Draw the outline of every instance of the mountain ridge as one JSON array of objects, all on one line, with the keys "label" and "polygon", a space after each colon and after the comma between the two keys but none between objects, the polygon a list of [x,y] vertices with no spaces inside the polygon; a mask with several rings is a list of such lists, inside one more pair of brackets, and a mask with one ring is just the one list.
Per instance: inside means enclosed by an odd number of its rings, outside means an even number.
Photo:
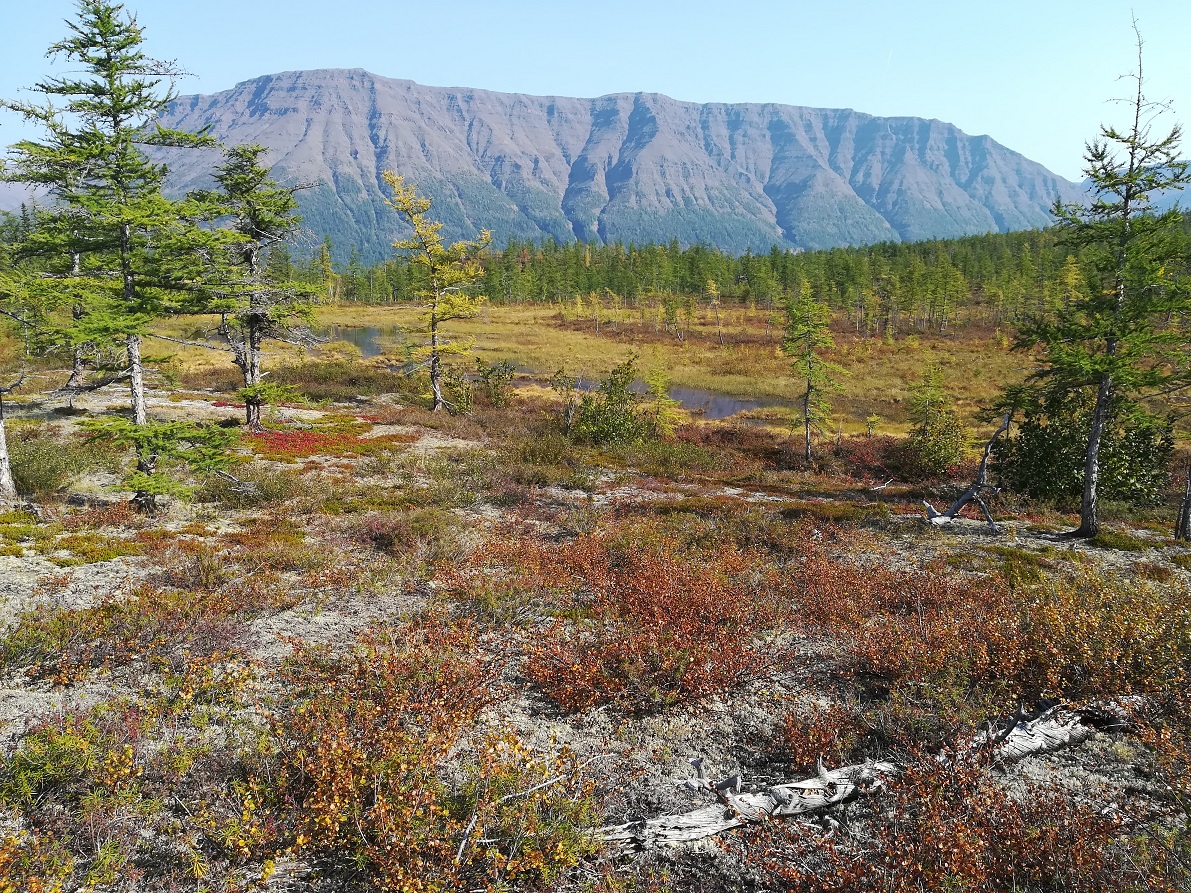
[{"label": "mountain ridge", "polygon": [[[308,230],[330,233],[340,249],[355,245],[366,259],[384,257],[399,230],[395,214],[384,205],[380,171],[397,169],[435,200],[433,212],[450,238],[472,237],[481,228],[492,229],[498,244],[510,238],[642,242],[710,243],[729,251],[816,248],[1045,227],[1054,197],[1077,201],[1081,188],[986,136],[971,136],[938,119],[875,116],[849,109],[818,109],[774,103],[695,103],[655,93],[615,93],[589,99],[508,93],[464,87],[430,87],[357,69],[321,69],[261,75],[219,93],[178,97],[159,120],[164,126],[193,131],[206,127],[224,142],[262,142],[275,175],[284,182],[317,184],[298,195]],[[209,184],[216,153],[173,152],[163,156],[171,166],[171,189],[181,191]]]}]

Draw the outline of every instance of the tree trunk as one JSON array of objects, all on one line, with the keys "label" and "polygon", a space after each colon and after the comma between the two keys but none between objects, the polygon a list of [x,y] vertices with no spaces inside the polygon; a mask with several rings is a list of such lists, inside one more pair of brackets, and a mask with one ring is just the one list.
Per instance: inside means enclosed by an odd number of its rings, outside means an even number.
[{"label": "tree trunk", "polygon": [[804,457],[808,466],[812,461],[811,421],[810,407],[812,392],[812,386],[810,381],[808,381],[806,391],[803,398],[804,420],[804,434],[805,450]]},{"label": "tree trunk", "polygon": [[1093,413],[1085,461],[1084,485],[1081,503],[1081,526],[1072,534],[1079,537],[1094,537],[1101,531],[1098,516],[1098,488],[1100,472],[1099,454],[1105,430],[1112,393],[1112,380],[1110,375],[1105,375],[1100,384]]},{"label": "tree trunk", "polygon": [[139,335],[128,335],[126,344],[128,357],[130,381],[130,390],[134,425],[143,425],[147,423],[147,414],[144,381],[144,372],[141,354],[141,340]]},{"label": "tree trunk", "polygon": [[1175,539],[1181,539],[1185,541],[1191,541],[1191,465],[1187,465],[1185,489],[1175,528]]},{"label": "tree trunk", "polygon": [[[127,348],[130,371],[130,387],[134,425],[146,425],[148,421],[144,386],[143,367],[140,350],[141,344],[139,335],[129,335],[127,339]],[[157,505],[155,496],[147,491],[139,490],[135,493],[133,501],[139,511],[150,514],[156,511]],[[156,455],[142,453],[137,456],[137,471],[147,476],[155,473],[157,459]]]},{"label": "tree trunk", "polygon": [[[254,320],[249,324],[244,371],[246,388],[252,389],[258,386],[262,381],[261,365],[260,336],[259,327]],[[246,427],[250,432],[257,433],[263,431],[262,416],[262,401],[260,396],[250,392],[245,398]]]},{"label": "tree trunk", "polygon": [[439,338],[437,320],[431,320],[431,329],[430,378],[433,398],[432,411],[437,412],[441,411],[446,407],[442,392],[442,377],[441,360],[439,348]]},{"label": "tree trunk", "polygon": [[12,473],[7,443],[5,425],[2,408],[2,403],[0,403],[0,504],[7,503],[17,503],[19,499]]}]

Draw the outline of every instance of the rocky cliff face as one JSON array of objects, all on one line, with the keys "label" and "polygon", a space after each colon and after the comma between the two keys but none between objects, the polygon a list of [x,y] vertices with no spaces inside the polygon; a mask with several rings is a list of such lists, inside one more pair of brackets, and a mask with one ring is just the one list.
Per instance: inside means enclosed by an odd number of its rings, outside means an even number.
[{"label": "rocky cliff face", "polygon": [[[987,137],[972,137],[943,122],[913,118],[879,118],[848,110],[826,110],[767,104],[692,104],[655,94],[620,94],[591,99],[531,96],[467,89],[429,87],[355,70],[324,70],[266,75],[215,95],[182,97],[172,105],[162,123],[189,131],[207,127],[223,141],[264,143],[276,175],[284,181],[314,184],[299,197],[307,226],[316,233],[330,232],[339,246],[357,245],[368,258],[384,256],[396,231],[394,216],[381,199],[380,171],[394,168],[435,199],[434,214],[445,222],[447,235],[460,237],[491,228],[499,244],[511,236],[539,239],[708,242],[732,251],[765,250],[774,245],[807,249],[899,239],[907,240],[1044,226],[1053,198],[1079,199],[1078,187]],[[186,189],[208,182],[213,153],[172,153],[175,188]]]}]

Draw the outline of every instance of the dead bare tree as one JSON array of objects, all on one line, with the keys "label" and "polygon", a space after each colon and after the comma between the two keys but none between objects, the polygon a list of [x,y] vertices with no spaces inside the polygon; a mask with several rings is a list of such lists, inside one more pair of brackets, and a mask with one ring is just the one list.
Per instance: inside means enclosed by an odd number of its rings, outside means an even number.
[{"label": "dead bare tree", "polygon": [[924,500],[924,504],[927,510],[927,519],[932,525],[940,526],[950,523],[967,504],[974,501],[980,506],[991,530],[1000,533],[1000,528],[994,520],[988,505],[984,497],[986,493],[994,494],[999,491],[988,484],[988,466],[997,441],[1002,435],[1007,433],[1010,427],[1012,414],[1007,412],[1000,426],[994,433],[984,447],[983,454],[975,479],[971,485],[946,511],[941,513],[930,503]]}]

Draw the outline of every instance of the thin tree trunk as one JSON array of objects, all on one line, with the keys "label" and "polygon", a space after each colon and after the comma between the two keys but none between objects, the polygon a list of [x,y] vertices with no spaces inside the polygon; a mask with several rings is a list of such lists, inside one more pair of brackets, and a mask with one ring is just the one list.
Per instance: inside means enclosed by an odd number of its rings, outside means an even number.
[{"label": "thin tree trunk", "polygon": [[147,423],[147,415],[144,380],[144,371],[141,353],[141,339],[139,335],[128,335],[126,344],[128,357],[130,380],[130,390],[134,425],[143,425]]},{"label": "thin tree trunk", "polygon": [[807,386],[803,400],[804,416],[805,460],[808,465],[812,462],[811,429],[811,424],[810,407],[812,392],[812,383],[808,380]]},{"label": "thin tree trunk", "polygon": [[437,319],[431,319],[431,338],[430,375],[433,398],[432,412],[438,412],[444,410],[445,402],[443,397],[441,380],[442,374]]},{"label": "thin tree trunk", "polygon": [[[246,348],[245,381],[246,389],[255,389],[261,382],[262,378],[261,367],[260,334],[258,325],[254,321],[250,322]],[[263,431],[262,416],[262,400],[258,394],[250,392],[245,397],[246,426],[249,431],[256,433]]]},{"label": "thin tree trunk", "polygon": [[1185,490],[1175,528],[1175,538],[1191,542],[1191,465],[1187,465]]},{"label": "thin tree trunk", "polygon": [[1093,413],[1085,461],[1084,485],[1081,503],[1081,525],[1073,534],[1080,537],[1094,537],[1101,531],[1098,516],[1098,488],[1100,473],[1099,455],[1107,422],[1108,412],[1112,394],[1112,380],[1110,375],[1105,375],[1100,384]]},{"label": "thin tree trunk", "polygon": [[0,394],[0,503],[17,503],[19,499],[12,473],[9,453],[7,444],[3,402],[3,398]]}]

